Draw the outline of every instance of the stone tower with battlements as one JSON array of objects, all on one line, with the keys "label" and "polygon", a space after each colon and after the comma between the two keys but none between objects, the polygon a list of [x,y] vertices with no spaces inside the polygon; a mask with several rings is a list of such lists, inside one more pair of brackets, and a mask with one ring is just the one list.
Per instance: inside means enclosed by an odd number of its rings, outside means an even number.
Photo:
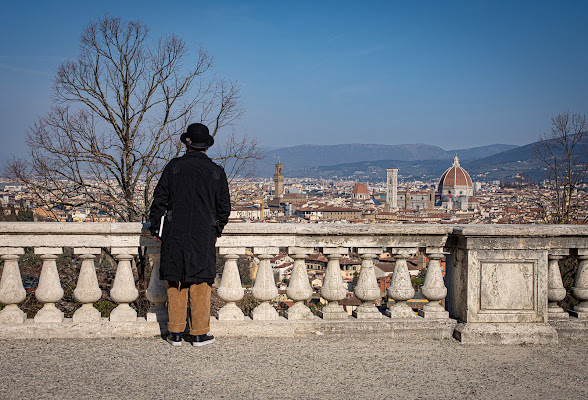
[{"label": "stone tower with battlements", "polygon": [[275,186],[275,198],[281,198],[283,194],[283,187],[284,179],[283,170],[283,166],[280,161],[279,156],[278,158],[278,163],[275,164],[275,172],[273,176],[273,178]]}]

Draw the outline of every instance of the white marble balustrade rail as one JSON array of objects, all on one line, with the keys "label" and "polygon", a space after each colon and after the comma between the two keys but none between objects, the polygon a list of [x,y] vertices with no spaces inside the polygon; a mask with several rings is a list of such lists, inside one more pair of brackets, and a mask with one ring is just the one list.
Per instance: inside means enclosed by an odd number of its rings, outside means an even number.
[{"label": "white marble balustrade rail", "polygon": [[[216,244],[225,264],[218,294],[226,303],[213,321],[212,331],[218,334],[254,334],[261,332],[287,333],[364,331],[400,332],[410,330],[433,332],[437,338],[453,335],[461,341],[479,343],[554,343],[564,332],[568,337],[588,335],[588,226],[497,225],[361,224],[229,224]],[[5,306],[0,313],[0,339],[20,333],[22,337],[136,336],[158,334],[167,317],[165,283],[158,279],[159,243],[151,237],[141,223],[0,223],[0,256],[4,261],[0,287],[0,300]],[[65,247],[71,247],[82,264],[74,296],[82,305],[69,320],[54,306],[63,296],[55,261]],[[35,296],[44,306],[32,319],[27,320],[19,305],[26,297],[17,264],[26,247],[32,247],[44,262]],[[118,305],[105,320],[92,305],[101,297],[93,261],[103,248],[107,248],[118,262],[115,280],[110,291],[111,297]],[[269,260],[284,246],[295,261],[286,294],[296,303],[288,309],[284,318],[279,316],[271,304],[278,294]],[[131,266],[140,246],[146,251],[154,267],[146,297],[154,304],[145,320],[129,306],[138,296]],[[320,317],[314,316],[305,304],[312,294],[304,261],[317,247],[329,258],[320,295],[329,302],[321,311]],[[248,317],[235,305],[244,295],[237,268],[237,260],[248,249],[261,260],[251,294],[260,302]],[[362,303],[350,318],[339,303],[348,294],[340,273],[339,261],[351,248],[362,258],[362,269],[353,293]],[[374,271],[374,260],[384,247],[397,260],[387,295],[396,301],[383,315],[373,304],[380,294]],[[415,295],[405,261],[418,252],[424,252],[429,260],[422,295],[430,301],[416,316],[405,302]],[[572,310],[563,310],[557,303],[566,295],[557,262],[570,253],[578,255],[579,265],[572,294],[581,302]],[[445,255],[447,259],[447,276],[443,278],[440,261]],[[447,310],[440,303],[443,299],[447,305]]]}]

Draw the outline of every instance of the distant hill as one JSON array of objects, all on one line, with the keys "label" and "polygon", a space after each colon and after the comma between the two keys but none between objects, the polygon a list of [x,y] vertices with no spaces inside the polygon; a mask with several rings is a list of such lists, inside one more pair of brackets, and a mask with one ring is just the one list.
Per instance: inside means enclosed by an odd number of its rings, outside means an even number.
[{"label": "distant hill", "polygon": [[418,179],[437,179],[451,164],[453,160],[447,159],[445,160],[422,160],[418,161],[388,160],[364,161],[353,163],[348,163],[329,166],[311,167],[302,169],[289,173],[288,177],[300,178],[307,177],[318,179],[353,179],[364,182],[378,182],[385,181],[386,177],[386,169],[393,166],[399,169],[399,177],[400,181]]},{"label": "distant hill", "polygon": [[[471,160],[463,163],[462,164],[473,178],[475,176],[482,180],[492,179],[507,180],[512,180],[520,171],[528,179],[532,181],[540,181],[545,179],[545,165],[538,160],[534,152],[534,148],[538,145],[538,141],[530,144],[475,160]],[[585,163],[588,157],[588,134],[579,142],[573,153],[580,157],[580,162]]]},{"label": "distant hill", "polygon": [[[445,170],[451,166],[455,151],[449,152],[445,159],[417,160],[388,159],[309,167],[287,173],[287,177],[309,177],[327,179],[352,179],[368,182],[380,182],[386,179],[386,169],[393,166],[399,169],[399,179],[404,180],[422,179],[427,180],[437,180]],[[539,181],[545,178],[544,166],[537,160],[533,150],[537,143],[536,142],[524,146],[513,148],[482,158],[468,160],[466,157],[484,153],[484,147],[471,149],[457,150],[460,163],[468,172],[474,181],[478,180],[483,181],[498,180],[505,181],[514,180],[515,176],[520,173],[532,181]],[[578,145],[576,154],[584,156],[584,163],[588,157],[588,137]],[[491,148],[494,146],[485,146]]]},{"label": "distant hill", "polygon": [[520,148],[516,145],[496,144],[484,146],[464,149],[450,150],[446,151],[451,155],[457,153],[460,160],[466,160],[477,159],[485,157],[507,151],[513,149]]},{"label": "distant hill", "polygon": [[496,144],[488,146],[446,151],[436,145],[419,144],[384,145],[376,144],[340,144],[338,145],[304,145],[275,149],[268,151],[264,160],[260,162],[259,176],[271,176],[274,171],[274,165],[279,157],[284,167],[285,176],[290,176],[290,172],[296,171],[300,169],[339,165],[343,163],[366,162],[372,162],[378,160],[417,161],[418,160],[443,160],[452,159],[457,151],[460,159],[467,160],[496,153],[518,147],[513,145]]}]

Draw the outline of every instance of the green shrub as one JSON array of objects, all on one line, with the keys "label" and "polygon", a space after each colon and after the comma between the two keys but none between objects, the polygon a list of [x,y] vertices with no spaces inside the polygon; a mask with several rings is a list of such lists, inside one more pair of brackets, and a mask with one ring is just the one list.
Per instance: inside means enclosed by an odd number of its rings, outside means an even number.
[{"label": "green shrub", "polygon": [[116,303],[110,300],[104,299],[100,299],[100,300],[95,303],[94,302],[94,307],[100,311],[102,317],[109,317],[111,312],[117,305]]}]

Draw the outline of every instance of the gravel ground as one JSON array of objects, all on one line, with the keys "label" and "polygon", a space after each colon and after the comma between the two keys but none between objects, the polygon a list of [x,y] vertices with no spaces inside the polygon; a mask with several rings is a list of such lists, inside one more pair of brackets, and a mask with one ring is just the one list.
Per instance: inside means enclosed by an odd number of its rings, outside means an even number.
[{"label": "gravel ground", "polygon": [[217,343],[201,348],[194,348],[185,343],[176,349],[160,339],[30,340],[0,341],[0,399],[10,399],[298,399],[521,399],[588,399],[588,341],[572,342],[556,346],[480,346],[462,345],[452,340],[417,343],[385,341],[374,334],[361,337],[325,336],[293,338],[217,338]]}]

